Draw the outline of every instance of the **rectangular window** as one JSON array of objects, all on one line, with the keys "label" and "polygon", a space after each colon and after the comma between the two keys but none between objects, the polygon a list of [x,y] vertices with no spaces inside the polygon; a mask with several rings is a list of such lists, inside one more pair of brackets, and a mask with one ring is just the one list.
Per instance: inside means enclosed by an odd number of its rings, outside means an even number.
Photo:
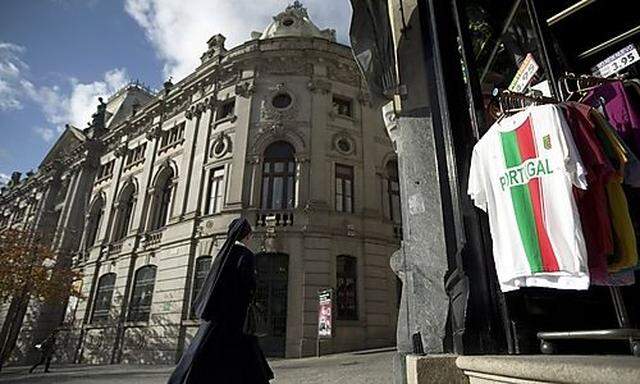
[{"label": "rectangular window", "polygon": [[99,170],[97,180],[100,180],[105,179],[112,176],[113,174],[114,167],[115,163],[115,159],[110,161],[102,165]]},{"label": "rectangular window", "polygon": [[179,142],[183,139],[184,135],[184,130],[185,124],[184,123],[175,126],[169,130],[165,131],[162,133],[160,149],[164,149],[164,148],[175,144]]},{"label": "rectangular window", "polygon": [[336,210],[337,212],[353,213],[353,184],[354,174],[353,167],[344,165],[336,164],[335,179],[336,188],[335,192]]},{"label": "rectangular window", "polygon": [[352,256],[341,255],[337,257],[336,264],[336,284],[337,320],[358,320],[357,289],[357,259]]},{"label": "rectangular window", "polygon": [[234,115],[235,109],[235,98],[224,102],[219,108],[217,112],[216,120],[220,120],[232,117]]},{"label": "rectangular window", "polygon": [[207,214],[213,214],[220,213],[223,205],[224,195],[224,168],[220,167],[211,170],[209,176],[208,194],[208,198],[206,210]]},{"label": "rectangular window", "polygon": [[129,149],[127,153],[125,165],[128,166],[132,164],[137,163],[143,160],[144,160],[145,156],[146,148],[146,143],[144,143],[132,149]]},{"label": "rectangular window", "polygon": [[351,99],[346,98],[337,96],[333,96],[333,112],[338,115],[352,117],[352,103]]}]

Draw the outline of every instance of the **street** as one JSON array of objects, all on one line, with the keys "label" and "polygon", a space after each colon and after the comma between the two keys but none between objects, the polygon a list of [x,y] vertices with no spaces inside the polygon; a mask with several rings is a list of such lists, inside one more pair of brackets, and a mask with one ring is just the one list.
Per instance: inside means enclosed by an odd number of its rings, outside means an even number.
[{"label": "street", "polygon": [[[392,357],[394,352],[387,350],[349,353],[325,356],[319,358],[287,359],[271,361],[271,365],[277,378],[271,384],[339,384],[386,384],[392,382]],[[0,375],[0,383],[33,384],[59,384],[140,384],[165,383],[169,377],[172,367],[163,366],[117,365],[107,366],[52,366],[52,372],[48,374],[42,373],[42,367],[38,369],[37,373],[27,374],[28,367],[14,367],[6,368]]]}]

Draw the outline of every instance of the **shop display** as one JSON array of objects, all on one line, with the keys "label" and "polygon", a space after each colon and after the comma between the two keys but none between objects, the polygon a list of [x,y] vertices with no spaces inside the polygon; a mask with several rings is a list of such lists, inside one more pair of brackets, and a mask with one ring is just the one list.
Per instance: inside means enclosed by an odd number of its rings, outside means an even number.
[{"label": "shop display", "polygon": [[502,290],[508,291],[527,286],[534,286],[567,289],[587,289],[589,284],[585,243],[573,195],[572,185],[582,189],[587,189],[586,173],[560,108],[553,105],[543,105],[530,108],[495,123],[477,144],[473,152],[468,191],[476,205],[489,213],[495,263]]},{"label": "shop display", "polygon": [[[640,143],[640,105],[633,102],[639,94],[637,83],[601,79],[585,88],[577,87],[569,98],[580,95],[581,101],[547,104],[550,100],[505,92],[505,99],[526,100],[520,108],[501,109],[503,114],[475,146],[472,157],[468,191],[475,204],[489,214],[495,264],[502,291],[506,292],[523,287],[543,287],[561,289],[587,289],[589,284],[611,286],[631,285],[635,282],[633,270],[638,269],[638,246],[636,229],[640,218],[634,215],[640,172],[636,149]],[[513,110],[520,111],[508,116]]]}]

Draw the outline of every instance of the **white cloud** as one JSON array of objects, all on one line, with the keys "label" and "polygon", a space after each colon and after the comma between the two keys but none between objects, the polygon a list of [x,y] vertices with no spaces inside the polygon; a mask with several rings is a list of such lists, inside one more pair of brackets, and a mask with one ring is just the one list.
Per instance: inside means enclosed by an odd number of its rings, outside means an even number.
[{"label": "white cloud", "polygon": [[68,123],[83,128],[88,122],[98,103],[97,98],[101,96],[106,99],[127,83],[128,79],[126,70],[122,68],[110,70],[103,74],[102,79],[87,83],[80,82],[77,78],[70,78],[67,92],[57,85],[51,86],[39,86],[29,79],[29,67],[21,58],[25,51],[24,47],[12,43],[0,42],[0,111],[21,109],[26,101],[34,103],[40,107],[47,121],[54,127],[39,127],[33,130],[47,142],[53,140],[58,134],[64,130],[64,125]]},{"label": "white cloud", "polygon": [[67,123],[83,128],[90,119],[91,114],[95,112],[99,97],[107,98],[129,82],[125,69],[113,69],[103,74],[103,79],[88,83],[83,83],[74,78],[69,79],[71,89],[69,93],[62,92],[59,86],[49,87],[45,86],[37,87],[27,79],[22,81],[23,88],[30,99],[40,105],[48,121],[57,126],[58,132]]},{"label": "white cloud", "polygon": [[91,82],[93,83],[81,83],[75,79],[71,79],[72,85],[72,91],[68,98],[67,121],[76,126],[81,127],[85,127],[91,116],[96,110],[97,102],[98,97],[103,97],[106,101],[108,97],[127,84],[129,80],[125,69],[113,69],[105,73],[102,80]]},{"label": "white cloud", "polygon": [[49,128],[44,128],[36,127],[38,128],[34,128],[34,132],[39,136],[46,142],[51,142],[54,138],[56,136],[56,132],[53,129]]},{"label": "white cloud", "polygon": [[[173,76],[177,81],[192,72],[198,66],[200,56],[206,49],[206,42],[213,34],[222,33],[227,39],[227,47],[233,47],[250,39],[250,31],[263,31],[271,21],[271,17],[277,14],[293,1],[285,0],[237,0],[233,1],[223,0],[191,0],[187,3],[172,0],[125,0],[125,10],[142,27],[164,65],[164,76]],[[303,3],[308,9],[311,18],[320,29],[331,28],[338,30],[338,41],[345,43],[351,14],[349,2],[345,0],[308,0]]]},{"label": "white cloud", "polygon": [[129,82],[126,70],[122,68],[110,70],[103,74],[102,79],[87,83],[81,82],[77,79],[71,77],[65,91],[59,85],[49,86],[37,86],[29,77],[29,66],[20,58],[26,49],[16,44],[0,42],[0,111],[5,111],[21,109],[26,101],[34,103],[40,107],[47,121],[54,127],[39,127],[33,130],[47,142],[53,140],[58,134],[64,130],[64,125],[68,123],[80,127],[85,127],[91,116],[95,112],[99,97],[107,98]]},{"label": "white cloud", "polygon": [[0,186],[5,185],[10,180],[10,176],[4,173],[1,173],[0,171]]},{"label": "white cloud", "polygon": [[4,111],[21,109],[23,106],[20,98],[19,83],[24,72],[28,70],[28,65],[22,61],[20,56],[24,53],[25,48],[15,44],[4,42],[0,42],[0,111]]}]

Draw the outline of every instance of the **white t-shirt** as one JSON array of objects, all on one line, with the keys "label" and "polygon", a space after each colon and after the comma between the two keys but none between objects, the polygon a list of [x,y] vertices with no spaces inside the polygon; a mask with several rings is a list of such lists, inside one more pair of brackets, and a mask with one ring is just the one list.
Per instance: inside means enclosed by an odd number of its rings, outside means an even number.
[{"label": "white t-shirt", "polygon": [[472,157],[468,191],[476,206],[488,212],[493,243],[494,260],[502,291],[506,292],[527,286],[547,287],[562,289],[587,289],[589,285],[587,254],[578,211],[572,194],[572,185],[582,189],[587,187],[586,174],[568,126],[559,107],[552,105],[543,105],[529,108],[494,124],[475,146]]}]

